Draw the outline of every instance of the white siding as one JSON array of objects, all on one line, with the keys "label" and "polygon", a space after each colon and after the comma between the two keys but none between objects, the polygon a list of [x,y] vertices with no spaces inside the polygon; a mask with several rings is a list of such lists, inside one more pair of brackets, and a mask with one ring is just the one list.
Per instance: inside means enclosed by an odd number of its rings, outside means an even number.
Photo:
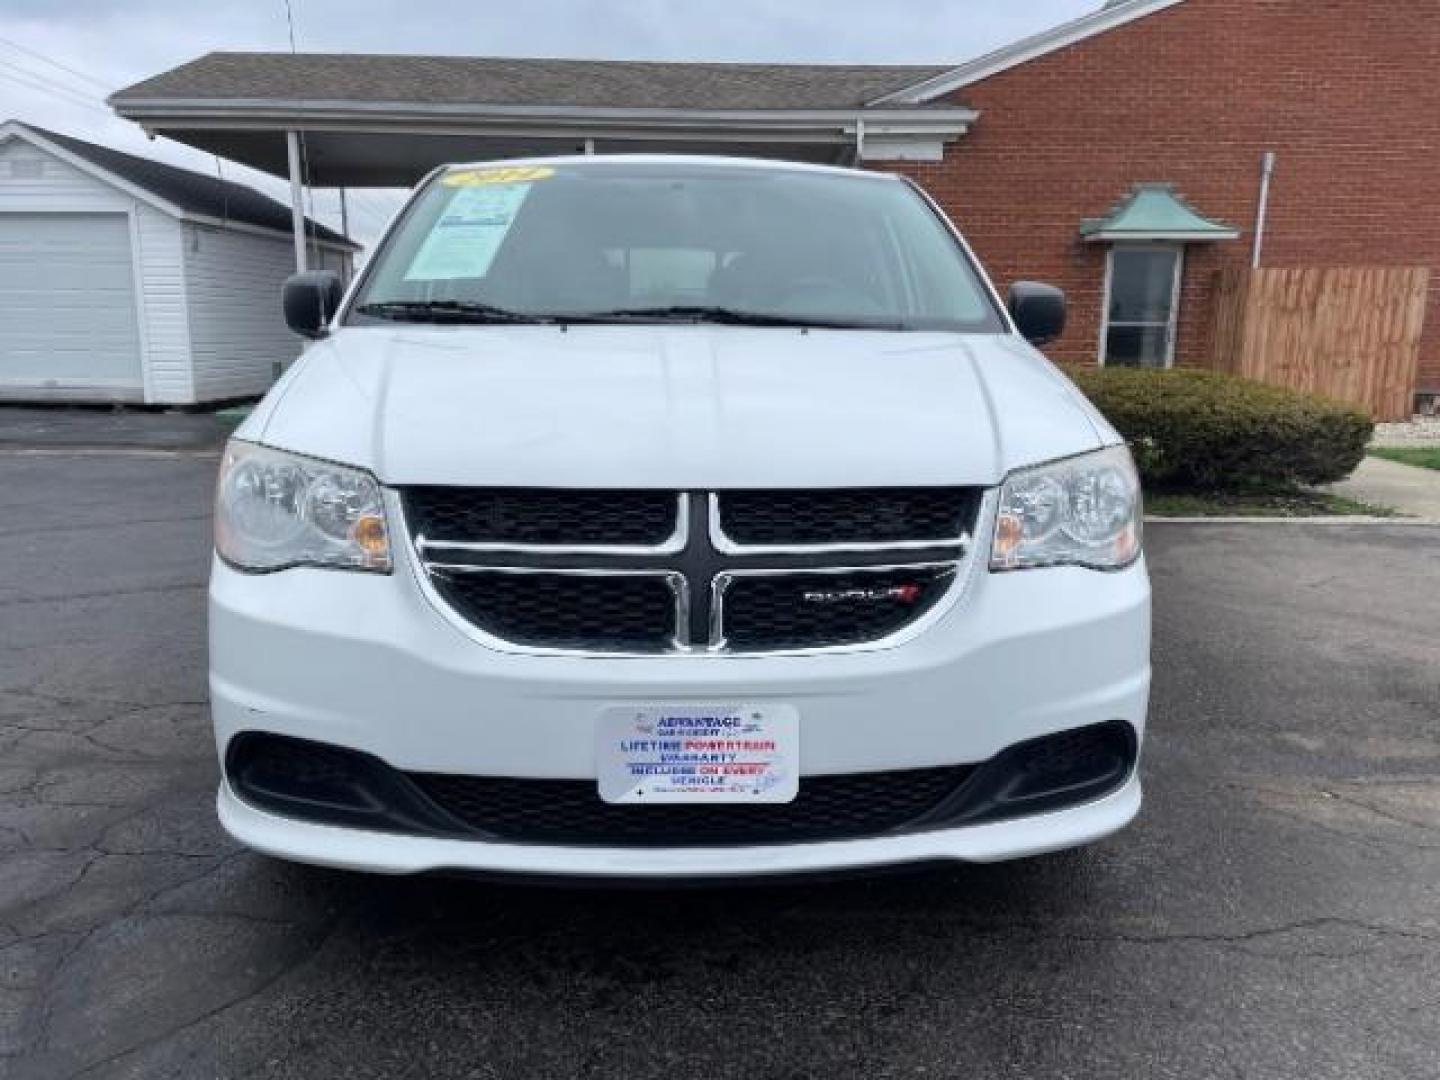
[{"label": "white siding", "polygon": [[63,160],[17,138],[0,141],[0,215],[10,211],[78,213],[117,211],[130,214],[136,278],[140,284],[137,300],[146,402],[186,403],[194,400],[190,363],[179,221]]},{"label": "white siding", "polygon": [[0,211],[38,211],[95,212],[128,210],[136,202],[133,198],[31,145],[16,138],[0,141]]},{"label": "white siding", "polygon": [[182,250],[182,228],[179,220],[142,203],[136,207],[134,226],[140,272],[144,335],[147,355],[147,401],[152,403],[189,404],[197,401],[192,367],[189,322],[187,318],[185,267]]},{"label": "white siding", "polygon": [[311,269],[328,270],[337,274],[347,286],[352,275],[352,260],[349,253],[329,248],[312,248],[310,255]]},{"label": "white siding", "polygon": [[285,325],[281,303],[282,282],[294,271],[294,249],[289,237],[267,237],[187,223],[184,248],[196,401],[209,401],[262,394],[272,383],[281,365],[288,365],[298,354],[302,343]]}]

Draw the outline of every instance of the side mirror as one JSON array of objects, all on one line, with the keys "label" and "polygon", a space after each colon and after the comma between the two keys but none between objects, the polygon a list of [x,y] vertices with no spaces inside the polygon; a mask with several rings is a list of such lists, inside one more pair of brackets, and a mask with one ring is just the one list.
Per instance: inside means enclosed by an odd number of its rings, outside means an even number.
[{"label": "side mirror", "polygon": [[284,315],[289,328],[297,334],[313,339],[323,337],[330,319],[338,309],[343,293],[341,281],[335,273],[328,271],[310,271],[292,275],[285,281],[282,294]]},{"label": "side mirror", "polygon": [[1029,342],[1038,345],[1052,341],[1062,334],[1066,321],[1066,303],[1064,291],[1052,286],[1028,281],[1021,281],[1013,284],[1009,292],[1007,306],[1019,331]]}]

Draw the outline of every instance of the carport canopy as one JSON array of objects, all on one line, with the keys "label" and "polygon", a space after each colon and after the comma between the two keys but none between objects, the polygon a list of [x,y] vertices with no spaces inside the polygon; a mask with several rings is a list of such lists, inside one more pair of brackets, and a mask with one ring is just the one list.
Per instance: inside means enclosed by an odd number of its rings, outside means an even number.
[{"label": "carport canopy", "polygon": [[122,90],[109,99],[116,113],[157,134],[291,181],[298,268],[305,269],[301,187],[408,187],[440,163],[569,153],[680,152],[766,157],[845,164],[867,159],[938,160],[979,114],[948,103],[896,104],[894,96],[945,73],[945,67],[631,62],[432,56],[215,52]]},{"label": "carport canopy", "polygon": [[879,104],[879,100],[948,70],[937,66],[802,65],[503,59],[481,57],[215,52],[122,90],[109,99],[116,112],[155,133],[281,177],[291,176],[287,134],[300,134],[302,181],[320,187],[391,187],[411,185],[440,162],[579,152],[695,152],[843,163],[865,158],[938,160],[946,143],[961,136],[978,114],[967,108],[946,104]]}]

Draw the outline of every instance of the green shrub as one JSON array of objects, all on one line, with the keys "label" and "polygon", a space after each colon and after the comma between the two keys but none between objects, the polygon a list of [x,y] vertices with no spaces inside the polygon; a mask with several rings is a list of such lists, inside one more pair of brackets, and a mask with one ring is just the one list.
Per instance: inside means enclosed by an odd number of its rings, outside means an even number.
[{"label": "green shrub", "polygon": [[1347,477],[1363,457],[1374,426],[1367,414],[1344,403],[1206,371],[1112,368],[1069,369],[1068,374],[1130,444],[1144,481],[1154,487],[1215,489],[1241,487],[1328,483]]}]

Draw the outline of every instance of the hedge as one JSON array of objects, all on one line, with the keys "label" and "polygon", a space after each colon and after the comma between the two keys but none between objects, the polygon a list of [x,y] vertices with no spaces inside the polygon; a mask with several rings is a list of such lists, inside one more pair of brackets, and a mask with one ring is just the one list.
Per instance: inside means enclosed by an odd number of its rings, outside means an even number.
[{"label": "hedge", "polygon": [[1374,426],[1368,414],[1342,403],[1252,381],[1204,371],[1113,368],[1067,369],[1072,379],[1130,444],[1143,480],[1152,487],[1209,489],[1327,483],[1347,477],[1363,458]]}]

